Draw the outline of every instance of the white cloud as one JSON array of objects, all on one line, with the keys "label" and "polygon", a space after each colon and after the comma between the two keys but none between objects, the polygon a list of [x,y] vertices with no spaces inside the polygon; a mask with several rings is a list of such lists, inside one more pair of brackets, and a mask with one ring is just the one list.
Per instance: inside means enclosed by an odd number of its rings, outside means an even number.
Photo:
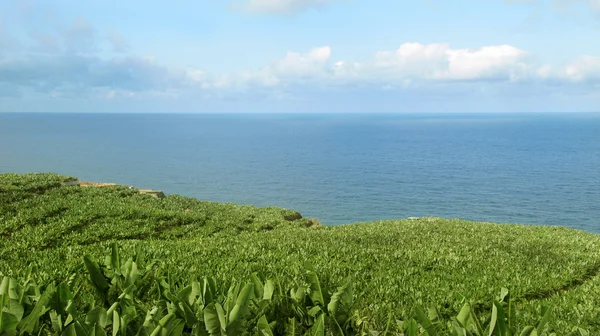
[{"label": "white cloud", "polygon": [[568,65],[565,70],[565,73],[567,77],[577,81],[593,79],[600,79],[600,57],[583,56],[578,58]]},{"label": "white cloud", "polygon": [[508,45],[488,46],[477,49],[452,49],[446,44],[433,44],[425,45],[418,43],[405,43],[394,51],[380,51],[375,54],[374,61],[370,64],[365,64],[366,71],[376,70],[377,75],[384,75],[389,79],[418,79],[441,80],[468,80],[491,79],[514,79],[520,76],[527,68],[526,58],[528,53],[517,48]]},{"label": "white cloud", "polygon": [[310,81],[326,80],[329,72],[329,60],[331,56],[331,48],[327,46],[312,49],[307,53],[288,52],[284,57],[257,71],[245,71],[231,75],[220,75],[212,84],[206,85],[205,83],[204,87],[211,87],[220,89],[227,88],[245,89],[253,86],[270,87],[294,83]]},{"label": "white cloud", "polygon": [[[15,87],[24,92],[55,93],[62,97],[75,95],[92,96],[100,91],[105,99],[126,98],[131,94],[148,93],[168,93],[170,97],[177,97],[178,92],[199,92],[213,96],[230,97],[237,95],[287,96],[299,90],[314,92],[328,92],[332,89],[349,92],[370,91],[394,91],[444,87],[448,89],[459,86],[463,88],[472,87],[475,91],[486,85],[491,93],[492,85],[511,85],[523,87],[541,84],[556,85],[571,85],[572,89],[582,88],[590,92],[600,81],[600,57],[583,56],[561,66],[536,64],[528,52],[509,45],[486,46],[472,49],[454,48],[447,44],[425,44],[410,42],[401,45],[395,50],[376,51],[371,58],[360,62],[333,59],[332,47],[322,46],[303,52],[288,52],[279,59],[257,70],[228,74],[211,74],[201,69],[191,69],[166,66],[149,56],[143,57],[134,56],[107,58],[65,51],[38,53],[22,53],[0,58],[0,91],[5,91],[4,95],[15,96]],[[93,32],[89,25],[79,24],[75,31]],[[89,47],[88,43],[76,44],[79,47]],[[48,40],[47,46],[54,45],[54,40]],[[80,36],[94,36],[86,33]],[[39,38],[41,45],[45,39]]]},{"label": "white cloud", "polygon": [[270,68],[274,75],[282,77],[301,78],[321,77],[320,76],[327,72],[327,66],[331,56],[331,48],[327,46],[315,48],[304,54],[293,52],[288,52],[284,58],[274,63]]},{"label": "white cloud", "polygon": [[[532,69],[528,61],[528,53],[510,45],[490,46],[474,49],[454,49],[446,44],[436,44],[404,43],[395,51],[376,51],[371,60],[363,62],[331,61],[332,50],[327,46],[315,48],[306,53],[288,52],[283,58],[256,72],[245,72],[242,76],[244,83],[252,82],[256,84],[262,83],[287,85],[310,82],[322,85],[330,84],[335,85],[355,83],[375,83],[384,87],[390,84],[400,84],[403,88],[415,81],[507,81],[515,81],[527,78]],[[229,83],[236,82],[230,78]]]},{"label": "white cloud", "polygon": [[600,57],[586,55],[577,58],[565,65],[552,67],[550,66],[544,66],[539,68],[536,73],[538,78],[549,81],[567,83],[590,82],[595,82],[600,84]]},{"label": "white cloud", "polygon": [[277,14],[287,14],[302,11],[312,7],[322,7],[334,1],[335,0],[246,0],[245,9],[251,12]]},{"label": "white cloud", "polygon": [[0,88],[2,84],[37,93],[58,93],[62,96],[80,95],[85,96],[98,90],[138,92],[161,92],[196,87],[201,79],[198,71],[188,71],[164,66],[148,57],[124,57],[105,59],[93,56],[83,56],[59,54],[55,55],[44,55],[32,54],[9,58],[0,58]]}]

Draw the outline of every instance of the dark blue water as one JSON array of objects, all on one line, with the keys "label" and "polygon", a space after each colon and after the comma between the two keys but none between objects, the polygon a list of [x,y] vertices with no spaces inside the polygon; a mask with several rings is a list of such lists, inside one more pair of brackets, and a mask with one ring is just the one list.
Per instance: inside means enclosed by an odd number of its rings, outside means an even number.
[{"label": "dark blue water", "polygon": [[76,176],[83,180],[114,182],[145,188],[153,188],[208,200],[259,205],[274,205],[295,209],[326,224],[335,224],[426,215],[487,221],[564,225],[600,233],[600,114],[410,115],[260,115],[0,114],[0,172],[55,172]]}]

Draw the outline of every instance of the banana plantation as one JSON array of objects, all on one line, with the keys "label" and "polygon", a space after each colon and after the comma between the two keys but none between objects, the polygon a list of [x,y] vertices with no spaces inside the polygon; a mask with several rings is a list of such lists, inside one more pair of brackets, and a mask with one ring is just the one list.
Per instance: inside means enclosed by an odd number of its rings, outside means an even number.
[{"label": "banana plantation", "polygon": [[561,227],[482,223],[450,219],[429,218],[361,223],[328,227],[290,210],[208,202],[176,195],[157,198],[140,193],[134,188],[118,185],[99,188],[80,188],[75,178],[53,174],[1,174],[0,187],[0,335],[430,335],[600,335],[600,238],[595,234]]}]

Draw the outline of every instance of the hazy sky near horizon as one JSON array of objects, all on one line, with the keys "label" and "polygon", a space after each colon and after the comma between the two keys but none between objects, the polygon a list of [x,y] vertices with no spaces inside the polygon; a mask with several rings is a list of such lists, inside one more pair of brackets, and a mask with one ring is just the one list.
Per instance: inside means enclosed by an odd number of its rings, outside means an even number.
[{"label": "hazy sky near horizon", "polygon": [[387,0],[178,0],[168,1],[146,0],[85,0],[2,0],[0,4],[0,112],[418,112],[521,112],[600,111],[600,0],[433,0],[411,1]]}]

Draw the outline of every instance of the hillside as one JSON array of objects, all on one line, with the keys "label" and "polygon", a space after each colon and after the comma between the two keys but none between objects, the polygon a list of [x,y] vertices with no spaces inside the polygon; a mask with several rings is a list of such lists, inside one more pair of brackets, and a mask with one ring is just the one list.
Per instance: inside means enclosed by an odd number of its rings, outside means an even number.
[{"label": "hillside", "polygon": [[[576,325],[585,328],[593,334],[599,334],[600,291],[597,274],[600,269],[600,237],[586,232],[560,227],[535,226],[481,223],[450,219],[429,218],[361,223],[332,227],[322,227],[291,210],[206,202],[176,195],[156,198],[123,186],[84,188],[67,182],[76,179],[53,174],[2,174],[0,180],[0,276],[26,277],[31,266],[35,268],[34,276],[40,285],[84,273],[83,256],[87,254],[99,261],[110,252],[112,243],[117,242],[124,259],[142,255],[146,263],[156,259],[177,286],[206,277],[212,277],[223,283],[250,278],[253,273],[262,273],[268,278],[277,278],[283,289],[305,284],[302,273],[308,262],[320,277],[324,288],[335,288],[352,279],[356,295],[353,313],[364,318],[374,330],[384,330],[391,312],[395,319],[404,319],[415,314],[415,307],[437,307],[442,318],[446,319],[459,313],[466,297],[477,311],[487,311],[492,300],[506,287],[520,313],[517,325],[535,324],[539,304],[553,304],[556,321],[550,327],[560,335],[567,335]],[[140,302],[148,302],[152,299],[141,293]]]}]

